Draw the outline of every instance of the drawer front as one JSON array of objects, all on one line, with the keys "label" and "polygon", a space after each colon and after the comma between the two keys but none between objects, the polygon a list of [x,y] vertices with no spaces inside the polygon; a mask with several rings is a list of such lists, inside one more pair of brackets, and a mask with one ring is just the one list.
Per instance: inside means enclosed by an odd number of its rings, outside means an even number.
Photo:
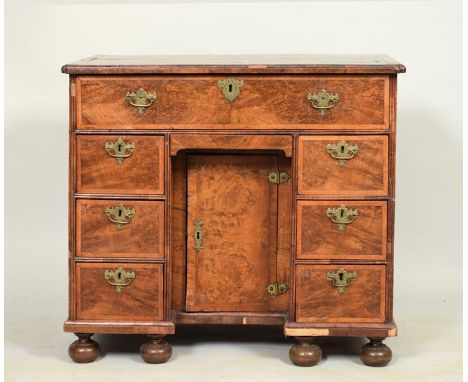
[{"label": "drawer front", "polygon": [[76,206],[77,226],[77,257],[96,257],[107,258],[111,257],[126,258],[164,258],[164,202],[158,201],[105,200],[78,200]]},{"label": "drawer front", "polygon": [[163,264],[99,263],[77,263],[76,268],[76,286],[77,320],[127,320],[131,321],[146,320],[162,320],[164,315],[163,302]]},{"label": "drawer front", "polygon": [[298,193],[304,195],[329,196],[351,196],[360,195],[385,196],[388,192],[388,136],[300,136],[298,143]]},{"label": "drawer front", "polygon": [[[302,264],[296,266],[296,322],[344,322],[383,323],[385,319],[385,303],[386,299],[385,284],[385,265],[308,265]],[[340,268],[349,273],[341,273]],[[340,281],[340,272],[344,278]],[[345,286],[347,280],[350,284]]]},{"label": "drawer front", "polygon": [[340,259],[385,260],[386,256],[387,220],[387,203],[383,201],[298,201],[297,208],[297,258],[302,259]]},{"label": "drawer front", "polygon": [[[388,129],[389,101],[389,80],[388,76],[239,76],[234,76],[236,80],[242,81],[237,97],[231,102],[218,84],[218,80],[226,80],[227,76],[162,76],[79,76],[76,83],[77,109],[77,125],[79,129],[141,129],[214,128],[220,125],[224,128],[261,129],[313,128],[322,129]],[[146,93],[136,94],[141,87]],[[230,93],[237,94],[235,86]]]},{"label": "drawer front", "polygon": [[133,136],[107,135],[105,136],[77,136],[77,192],[84,193],[148,194],[164,194],[164,159],[165,155],[164,146],[164,136]]}]

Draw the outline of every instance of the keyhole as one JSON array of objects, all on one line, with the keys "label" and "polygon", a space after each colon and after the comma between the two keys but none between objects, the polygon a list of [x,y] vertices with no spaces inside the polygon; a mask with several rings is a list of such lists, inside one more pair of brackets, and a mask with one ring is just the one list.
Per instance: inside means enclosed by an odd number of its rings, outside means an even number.
[{"label": "keyhole", "polygon": [[117,151],[121,151],[122,147],[122,144],[119,143],[118,146]]},{"label": "keyhole", "polygon": [[121,277],[121,272],[118,272],[118,279],[122,278]]},{"label": "keyhole", "polygon": [[121,217],[122,215],[122,210],[119,210],[118,212],[118,216]]},{"label": "keyhole", "polygon": [[344,153],[344,146],[341,146],[340,149],[341,153]]},{"label": "keyhole", "polygon": [[343,273],[339,273],[339,278],[341,282],[343,279]]},{"label": "keyhole", "polygon": [[341,210],[340,213],[341,218],[345,217],[344,216],[344,210]]},{"label": "keyhole", "polygon": [[196,236],[197,240],[201,239],[200,238],[200,233],[198,232],[197,231]]},{"label": "keyhole", "polygon": [[232,92],[232,84],[229,84],[228,89],[229,92]]}]

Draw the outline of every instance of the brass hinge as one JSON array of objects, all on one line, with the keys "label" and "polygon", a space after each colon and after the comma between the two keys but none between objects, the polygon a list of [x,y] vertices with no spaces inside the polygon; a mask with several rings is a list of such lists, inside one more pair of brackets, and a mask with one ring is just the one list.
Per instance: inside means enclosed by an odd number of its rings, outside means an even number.
[{"label": "brass hinge", "polygon": [[288,291],[288,285],[285,283],[271,283],[267,285],[266,290],[268,294],[274,296],[278,296],[284,294]]},{"label": "brass hinge", "polygon": [[290,178],[288,173],[285,171],[271,171],[267,177],[271,184],[279,184],[286,183],[289,179]]}]

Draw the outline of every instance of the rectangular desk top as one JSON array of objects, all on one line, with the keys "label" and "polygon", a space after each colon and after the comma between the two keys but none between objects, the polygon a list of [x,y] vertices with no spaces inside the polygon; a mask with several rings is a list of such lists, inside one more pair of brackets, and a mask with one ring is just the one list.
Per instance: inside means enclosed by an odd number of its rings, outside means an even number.
[{"label": "rectangular desk top", "polygon": [[386,55],[338,55],[329,54],[325,55],[177,55],[155,56],[124,56],[98,55],[83,59],[63,66],[61,72],[69,74],[199,74],[234,73],[257,74],[281,73],[288,74],[390,74],[403,73],[407,70],[403,65]]}]

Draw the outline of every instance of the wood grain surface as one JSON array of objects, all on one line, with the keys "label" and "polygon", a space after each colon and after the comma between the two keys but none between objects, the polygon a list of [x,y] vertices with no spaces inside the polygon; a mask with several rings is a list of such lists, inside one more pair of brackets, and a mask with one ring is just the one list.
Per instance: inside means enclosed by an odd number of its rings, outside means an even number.
[{"label": "wood grain surface", "polygon": [[[77,318],[85,320],[159,320],[163,320],[163,265],[157,264],[105,263],[101,264],[89,263],[77,263],[76,267],[77,307]],[[135,272],[135,279],[119,293],[116,290],[115,286],[110,285],[104,276],[105,270],[113,270],[121,266],[128,271]]]},{"label": "wood grain surface", "polygon": [[[274,309],[275,298],[266,293],[266,288],[269,283],[276,282],[277,218],[277,186],[270,183],[267,179],[269,171],[278,170],[278,157],[273,155],[190,155],[188,159],[188,173],[187,260],[187,288],[186,303],[188,311],[270,311]],[[195,243],[193,236],[194,228],[193,222],[197,219],[203,220],[203,249],[198,251],[194,249]]]},{"label": "wood grain surface", "polygon": [[[164,136],[153,136],[105,135],[103,136],[77,136],[77,189],[78,193],[124,194],[164,194]],[[115,143],[121,137],[126,143],[135,143],[135,149],[130,157],[124,159],[122,164],[118,164],[115,158],[108,154],[104,149],[105,143]]]},{"label": "wood grain surface", "polygon": [[[404,66],[386,56],[312,55],[267,56],[96,56],[62,67],[70,75],[69,316],[64,330],[79,333],[171,334],[176,330],[174,324],[251,324],[282,325],[286,320],[285,333],[292,336],[358,336],[383,337],[397,335],[393,315],[393,298],[396,117],[396,73],[405,72]],[[103,277],[104,270],[124,266],[136,272],[137,278],[118,295]],[[360,216],[341,233],[323,211],[341,204],[358,209]],[[103,208],[121,203],[137,209],[132,222],[119,230],[104,216]],[[125,93],[141,88],[156,92],[159,99],[141,115],[125,100]],[[326,146],[343,139],[360,147],[357,155],[342,166],[326,152]],[[106,142],[114,142],[120,137],[137,145],[133,154],[120,165],[103,149]],[[341,296],[326,278],[326,272],[342,268],[359,273],[357,278]],[[340,95],[338,103],[322,115],[307,102],[306,95],[324,90]],[[216,82],[229,77],[245,81],[238,98],[232,104],[225,99]],[[288,170],[291,180],[279,186],[260,184],[257,180],[266,176],[273,162],[275,169]],[[204,219],[204,249],[197,253],[193,250],[193,216]],[[270,298],[264,290],[269,282],[285,282],[291,287],[287,294]]]},{"label": "wood grain surface", "polygon": [[[296,266],[296,322],[356,322],[383,323],[385,319],[385,311],[386,291],[385,280],[386,270],[384,265],[311,265],[301,264]],[[340,295],[336,287],[332,286],[331,282],[327,280],[326,276],[329,271],[335,272],[342,267],[348,272],[357,272],[357,280],[345,289],[344,293]]]},{"label": "wood grain surface", "polygon": [[72,74],[150,74],[179,73],[183,74],[192,73],[286,73],[296,74],[301,73],[402,73],[406,70],[403,65],[387,55],[377,54],[362,55],[338,54],[306,54],[240,55],[160,55],[156,56],[144,55],[135,56],[99,55],[86,58],[62,67],[62,72]]},{"label": "wood grain surface", "polygon": [[278,135],[252,135],[238,134],[234,135],[220,134],[171,134],[170,139],[170,155],[175,156],[181,150],[261,150],[279,150],[283,152],[286,157],[291,157],[292,153],[293,141],[292,136]]},{"label": "wood grain surface", "polygon": [[[164,258],[164,202],[158,201],[107,200],[77,200],[77,257],[113,258]],[[122,203],[126,208],[135,208],[135,215],[128,224],[123,225],[120,229],[105,214],[105,210],[108,206],[112,208]]]},{"label": "wood grain surface", "polygon": [[[328,259],[332,260],[339,259],[386,260],[387,210],[387,202],[381,201],[298,201],[297,206],[297,259]],[[328,208],[335,208],[344,205],[348,208],[352,208],[358,210],[358,215],[352,223],[345,225],[343,232],[337,229],[338,224],[331,222],[326,213]]]},{"label": "wood grain surface", "polygon": [[[220,127],[224,128],[261,129],[277,128],[282,129],[307,128],[336,129],[372,129],[383,130],[388,129],[389,87],[389,76],[235,76],[237,80],[242,80],[244,84],[238,97],[232,102],[227,101],[218,86],[218,80],[225,79],[225,76],[186,76],[79,76],[76,84],[77,104],[77,129],[203,129]],[[157,94],[157,100],[140,116],[125,98],[125,94],[141,89]],[[335,106],[322,115],[319,110],[313,108],[307,100],[307,94],[319,93],[322,89],[339,95],[340,99]]]},{"label": "wood grain surface", "polygon": [[[304,195],[336,197],[343,196],[384,196],[388,194],[388,136],[318,136],[299,136],[298,145],[298,193]],[[352,159],[346,160],[344,166],[340,166],[339,161],[331,156],[327,151],[327,145],[336,144],[342,140],[358,146],[358,151]]]}]

